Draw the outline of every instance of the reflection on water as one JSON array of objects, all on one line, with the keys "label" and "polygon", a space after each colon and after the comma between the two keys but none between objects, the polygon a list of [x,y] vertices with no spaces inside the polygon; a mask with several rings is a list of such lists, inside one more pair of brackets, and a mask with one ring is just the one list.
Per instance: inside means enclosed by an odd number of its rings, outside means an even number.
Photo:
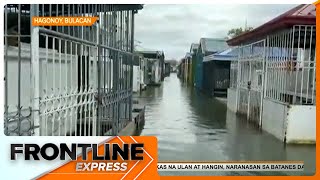
[{"label": "reflection on water", "polygon": [[[145,125],[137,134],[148,136],[155,136],[158,138],[159,160],[187,160],[191,161],[212,160],[297,160],[303,160],[305,163],[305,172],[299,174],[314,174],[315,170],[315,146],[286,146],[280,141],[265,132],[261,132],[233,113],[228,110],[225,104],[215,99],[209,98],[190,87],[186,87],[177,77],[175,73],[166,78],[161,87],[150,87],[140,95],[139,101],[146,104]],[[161,175],[246,175],[252,174],[257,175],[287,175],[293,172],[198,172],[160,172]]]}]

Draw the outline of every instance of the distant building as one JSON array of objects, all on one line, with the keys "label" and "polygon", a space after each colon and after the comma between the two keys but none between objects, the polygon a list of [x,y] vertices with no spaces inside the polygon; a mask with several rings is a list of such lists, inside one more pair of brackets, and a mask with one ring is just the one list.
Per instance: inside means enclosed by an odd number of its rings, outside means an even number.
[{"label": "distant building", "polygon": [[196,52],[196,58],[195,81],[195,87],[200,90],[203,90],[203,57],[206,56],[219,52],[220,52],[227,49],[228,47],[227,43],[226,43],[225,39],[211,38],[201,38],[200,41],[198,48],[198,49]]},{"label": "distant building", "polygon": [[191,58],[192,70],[192,83],[193,87],[195,83],[196,67],[197,63],[196,64],[197,60],[196,62],[197,58],[197,51],[199,46],[200,45],[196,43],[192,43],[190,49],[189,53],[191,54]]},{"label": "distant building", "polygon": [[164,73],[165,77],[166,77],[170,76],[171,70],[171,64],[169,62],[165,62],[165,66]]},{"label": "distant building", "polygon": [[186,53],[185,57],[183,57],[178,65],[178,76],[184,83],[193,85],[192,82],[192,61],[191,57],[192,57],[190,53]]},{"label": "distant building", "polygon": [[149,85],[160,85],[164,78],[164,53],[161,51],[137,51],[137,53],[141,54],[146,61],[147,65],[147,73],[145,77],[146,84]]},{"label": "distant building", "polygon": [[203,90],[208,94],[214,96],[227,96],[227,91],[230,85],[230,68],[231,62],[235,61],[238,55],[238,49],[236,48],[230,48],[221,52],[209,55],[204,57],[203,60],[204,65],[203,68],[204,75],[203,78]]}]

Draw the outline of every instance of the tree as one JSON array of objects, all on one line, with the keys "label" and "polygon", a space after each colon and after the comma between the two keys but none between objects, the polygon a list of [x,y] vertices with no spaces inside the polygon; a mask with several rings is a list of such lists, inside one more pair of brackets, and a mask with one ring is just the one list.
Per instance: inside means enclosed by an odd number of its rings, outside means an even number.
[{"label": "tree", "polygon": [[232,38],[240,35],[241,34],[242,34],[249,31],[253,30],[253,27],[249,27],[244,30],[243,31],[242,27],[238,28],[234,28],[228,31],[228,36],[230,36]]}]

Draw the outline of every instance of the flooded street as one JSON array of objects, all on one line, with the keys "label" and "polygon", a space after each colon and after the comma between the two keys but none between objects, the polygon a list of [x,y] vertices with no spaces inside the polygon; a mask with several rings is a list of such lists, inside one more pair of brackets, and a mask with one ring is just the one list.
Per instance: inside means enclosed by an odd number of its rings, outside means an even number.
[{"label": "flooded street", "polygon": [[[286,146],[280,141],[265,132],[261,132],[233,113],[228,110],[225,103],[208,97],[185,85],[178,79],[176,74],[172,74],[166,78],[160,87],[150,87],[140,95],[139,101],[146,105],[145,124],[142,130],[139,134],[145,136],[156,136],[158,139],[159,161],[210,161],[261,160],[303,160],[305,163],[305,171],[298,174],[303,174],[312,175],[315,171],[315,146],[306,146],[302,145],[298,146]],[[288,175],[291,173],[283,172],[192,172],[188,173],[184,172],[161,172],[161,175],[261,175]]]}]

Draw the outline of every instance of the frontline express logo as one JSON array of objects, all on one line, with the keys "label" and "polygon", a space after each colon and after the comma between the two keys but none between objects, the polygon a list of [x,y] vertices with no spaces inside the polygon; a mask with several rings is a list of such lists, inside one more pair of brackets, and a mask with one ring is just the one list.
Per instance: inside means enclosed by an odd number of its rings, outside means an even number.
[{"label": "frontline express logo", "polygon": [[[71,144],[71,148],[68,147],[67,144],[63,143],[58,146],[56,144],[48,143],[41,146],[34,144],[11,144],[11,160],[16,160],[23,155],[24,160],[39,160],[42,158],[49,161],[56,160],[56,159],[78,161],[75,166],[76,171],[120,171],[122,172],[128,170],[128,161],[138,161],[143,160],[143,150],[144,144],[137,143],[131,144],[123,144],[122,147],[116,143],[106,143],[99,146],[98,144]],[[80,154],[80,156],[76,156]]]}]

